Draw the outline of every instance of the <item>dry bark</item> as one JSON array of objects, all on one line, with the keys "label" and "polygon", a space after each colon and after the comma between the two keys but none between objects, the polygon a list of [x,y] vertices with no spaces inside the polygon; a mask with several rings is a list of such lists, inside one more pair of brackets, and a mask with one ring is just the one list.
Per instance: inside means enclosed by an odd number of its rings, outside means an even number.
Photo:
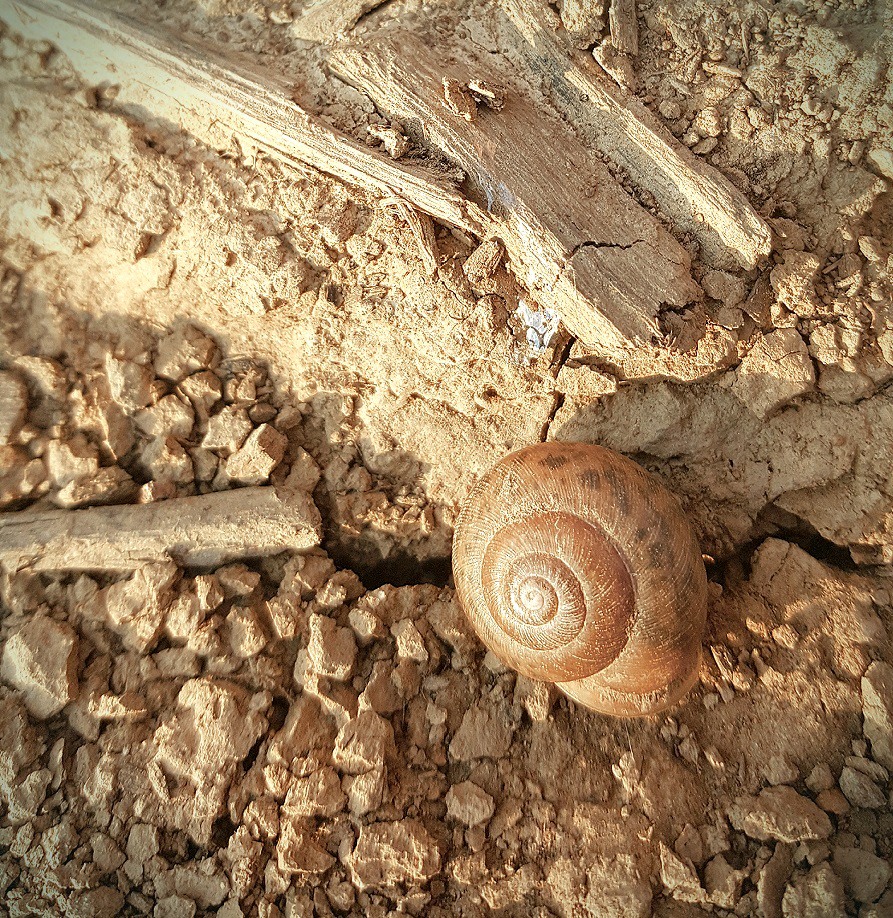
[{"label": "dry bark", "polygon": [[636,15],[636,0],[612,0],[609,13],[609,24],[612,44],[619,51],[634,56],[638,54],[638,29]]},{"label": "dry bark", "polygon": [[490,214],[518,278],[543,302],[559,312],[568,328],[585,341],[611,343],[646,341],[663,336],[659,319],[664,310],[682,307],[699,298],[700,290],[690,276],[688,254],[652,215],[626,194],[601,161],[591,156],[566,124],[523,96],[509,92],[498,110],[486,105],[471,110],[444,96],[444,84],[453,93],[493,71],[464,58],[461,64],[450,63],[412,34],[397,33],[362,46],[354,43],[332,50],[331,65],[342,77],[367,92],[380,110],[400,120],[406,129],[433,146],[467,173],[465,189],[471,199]]},{"label": "dry bark", "polygon": [[451,179],[412,161],[398,161],[334,129],[292,100],[293,87],[271,69],[260,71],[229,53],[226,57],[147,24],[128,21],[124,17],[85,0],[24,0],[10,7],[9,18],[26,37],[52,41],[85,77],[123,86],[151,106],[152,113],[181,125],[188,115],[190,130],[203,125],[209,134],[215,123],[224,123],[244,139],[286,161],[305,164],[381,195],[399,195],[426,213],[477,235],[485,235],[490,221],[463,197]]},{"label": "dry bark", "polygon": [[663,212],[696,237],[704,250],[719,266],[742,265],[750,269],[771,250],[771,232],[746,199],[728,180],[675,140],[660,120],[633,96],[616,85],[588,55],[575,53],[565,41],[557,15],[549,22],[549,7],[524,0],[504,0],[503,5],[517,33],[520,52],[525,65],[551,88],[554,105],[579,128],[594,147],[622,166],[635,182],[655,196]]},{"label": "dry bark", "polygon": [[321,542],[321,519],[308,494],[281,495],[272,487],[251,487],[192,497],[177,498],[144,505],[101,506],[78,510],[30,511],[0,514],[0,563],[11,571],[26,569],[49,571],[76,570],[131,570],[147,562],[172,558],[184,566],[214,566],[236,559],[312,548]]}]

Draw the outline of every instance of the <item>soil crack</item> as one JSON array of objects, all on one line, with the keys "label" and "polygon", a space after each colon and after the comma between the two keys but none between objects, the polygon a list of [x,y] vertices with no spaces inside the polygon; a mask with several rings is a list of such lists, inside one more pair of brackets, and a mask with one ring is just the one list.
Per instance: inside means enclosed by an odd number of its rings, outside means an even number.
[{"label": "soil crack", "polygon": [[[553,404],[547,418],[544,423],[540,439],[542,443],[548,441],[551,426],[558,412],[564,404],[565,396],[563,392],[557,391],[554,396]],[[577,339],[575,336],[570,336],[562,348],[559,354],[555,372],[556,381],[559,374],[569,358],[573,346]]]},{"label": "soil crack", "polygon": [[577,244],[571,253],[569,260],[573,260],[580,250],[586,248],[593,248],[599,250],[605,249],[628,250],[646,241],[639,239],[627,244],[604,242],[599,242],[594,240],[590,240]]}]

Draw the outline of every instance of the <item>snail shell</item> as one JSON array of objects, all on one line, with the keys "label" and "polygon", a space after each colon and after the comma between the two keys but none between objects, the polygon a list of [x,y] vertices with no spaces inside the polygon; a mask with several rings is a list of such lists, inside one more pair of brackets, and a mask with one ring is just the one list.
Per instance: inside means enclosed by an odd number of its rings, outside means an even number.
[{"label": "snail shell", "polygon": [[706,613],[706,574],[699,546],[679,503],[655,478],[626,457],[594,445],[553,442],[529,446],[506,457],[482,477],[466,500],[456,527],[453,546],[453,571],[458,598],[484,644],[506,663],[530,678],[555,683],[567,696],[595,710],[622,716],[649,715],[672,705],[684,696],[697,678]]}]

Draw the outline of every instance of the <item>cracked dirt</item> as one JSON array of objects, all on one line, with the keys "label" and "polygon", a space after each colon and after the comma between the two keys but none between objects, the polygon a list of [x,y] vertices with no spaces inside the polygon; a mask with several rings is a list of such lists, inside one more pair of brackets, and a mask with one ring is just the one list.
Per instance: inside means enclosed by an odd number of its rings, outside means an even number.
[{"label": "cracked dirt", "polygon": [[[0,586],[0,915],[306,917],[314,915],[751,916],[882,918],[893,911],[893,748],[893,302],[893,110],[889,8],[881,2],[712,4],[639,2],[635,94],[683,145],[723,172],[772,228],[772,254],[751,270],[730,265],[617,167],[611,174],[690,263],[697,299],[661,308],[659,335],[637,346],[588,344],[565,329],[533,348],[521,312],[551,305],[509,270],[505,251],[314,171],[262,155],[222,128],[211,140],[131,102],[125,88],[91,83],[49,46],[0,31],[0,248],[0,502],[5,512],[142,504],[270,485],[308,495],[322,517],[319,548],[202,566],[153,561],[135,573],[3,571]],[[662,717],[622,722],[594,714],[503,668],[468,631],[450,585],[450,541],[459,504],[478,476],[509,451],[545,438],[595,442],[623,452],[656,474],[682,501],[709,560],[710,614],[700,681],[685,703]],[[243,55],[292,81],[301,104],[366,143],[395,144],[403,136],[367,96],[328,72],[326,26],[290,0],[175,0],[139,13],[181,34]],[[416,30],[446,55],[466,45],[504,65],[520,57],[497,4],[342,3],[359,38],[397,25]],[[603,4],[563,0],[557,12],[587,50],[608,31]],[[535,76],[524,91],[557,119],[581,106]],[[590,149],[585,118],[562,124]],[[573,254],[598,255],[605,247],[584,241]]]}]

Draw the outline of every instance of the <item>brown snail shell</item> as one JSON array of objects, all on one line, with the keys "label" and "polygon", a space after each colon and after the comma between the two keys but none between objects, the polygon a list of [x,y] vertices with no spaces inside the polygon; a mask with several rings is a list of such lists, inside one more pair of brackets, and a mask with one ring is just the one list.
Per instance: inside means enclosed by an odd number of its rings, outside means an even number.
[{"label": "brown snail shell", "polygon": [[629,459],[604,448],[588,444],[552,442],[526,447],[504,458],[480,479],[463,505],[453,541],[453,572],[458,599],[484,644],[503,661],[530,678],[553,682],[569,697],[595,710],[621,716],[649,715],[670,706],[684,696],[697,678],[706,616],[706,574],[699,546],[680,504],[657,479]]}]

